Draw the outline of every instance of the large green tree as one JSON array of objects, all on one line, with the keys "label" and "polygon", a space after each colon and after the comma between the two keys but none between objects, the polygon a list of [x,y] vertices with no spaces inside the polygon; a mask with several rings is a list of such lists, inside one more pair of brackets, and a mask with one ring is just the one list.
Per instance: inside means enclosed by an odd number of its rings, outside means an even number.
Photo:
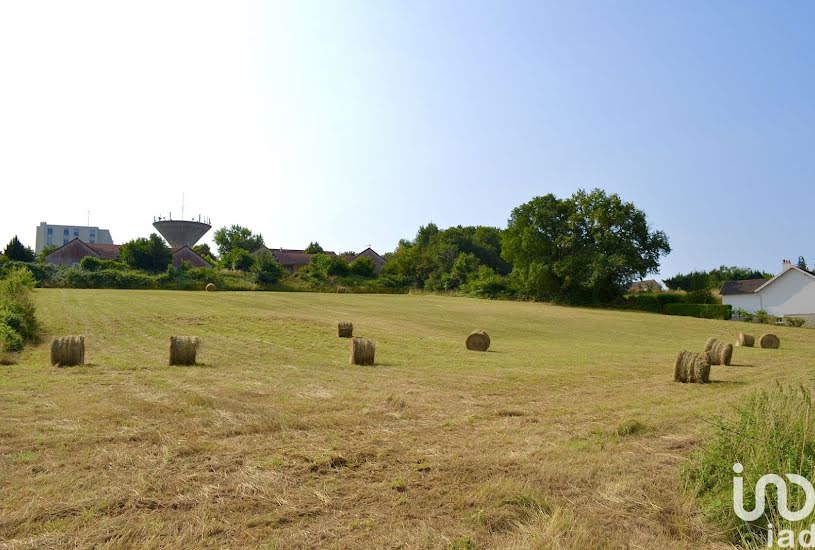
[{"label": "large green tree", "polygon": [[152,272],[164,272],[172,261],[172,253],[161,237],[154,233],[148,238],[139,238],[128,242],[122,245],[120,249],[120,258],[130,267],[134,269],[139,269]]},{"label": "large green tree", "polygon": [[7,245],[3,253],[4,256],[10,260],[25,262],[33,262],[35,258],[35,254],[32,249],[23,245],[16,235],[15,235]]},{"label": "large green tree", "polygon": [[513,265],[512,277],[523,294],[536,299],[553,299],[581,302],[604,303],[620,295],[631,282],[658,270],[660,258],[670,252],[667,236],[661,231],[652,231],[649,227],[645,214],[629,202],[623,202],[618,195],[596,189],[590,192],[581,189],[569,198],[559,199],[551,194],[536,198],[514,209],[503,234],[502,247],[503,257]]},{"label": "large green tree", "polygon": [[228,254],[235,249],[241,249],[250,252],[254,252],[264,246],[264,241],[261,234],[253,234],[250,229],[239,225],[233,225],[229,227],[223,227],[217,230],[214,235],[214,240],[217,246],[219,254],[222,257]]}]

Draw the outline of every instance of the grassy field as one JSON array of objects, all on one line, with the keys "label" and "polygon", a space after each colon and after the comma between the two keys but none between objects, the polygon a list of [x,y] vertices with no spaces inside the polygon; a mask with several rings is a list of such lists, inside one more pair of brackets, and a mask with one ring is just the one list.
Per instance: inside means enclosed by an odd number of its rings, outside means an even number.
[{"label": "grassy field", "polygon": [[[690,451],[713,427],[704,420],[728,413],[750,391],[776,382],[810,382],[813,376],[813,332],[778,327],[782,350],[736,349],[733,367],[714,367],[709,386],[672,383],[673,358],[680,349],[700,350],[709,335],[732,341],[741,329],[759,333],[761,326],[645,314],[430,296],[84,290],[37,290],[39,313],[47,334],[85,334],[88,366],[59,369],[48,365],[47,345],[27,349],[19,364],[0,368],[0,548],[130,547],[293,548],[726,548],[725,538],[705,523],[682,490],[678,471]],[[377,367],[353,367],[348,364],[349,341],[336,338],[336,320],[352,319],[356,333],[377,341]],[[205,341],[200,366],[167,367],[170,334],[198,335]],[[486,328],[493,340],[489,353],[467,352],[462,342],[473,328]]]}]

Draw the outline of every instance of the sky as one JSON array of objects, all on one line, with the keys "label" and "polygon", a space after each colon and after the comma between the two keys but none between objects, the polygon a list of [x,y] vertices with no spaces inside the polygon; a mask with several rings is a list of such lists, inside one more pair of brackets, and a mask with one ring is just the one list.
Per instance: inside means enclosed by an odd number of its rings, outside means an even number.
[{"label": "sky", "polygon": [[815,189],[815,3],[727,1],[407,1],[163,2],[0,2],[0,243],[16,234],[32,248],[38,222],[107,227],[118,244],[151,233],[154,215],[181,216],[183,194],[185,217],[209,216],[215,228],[238,223],[261,233],[269,247],[303,248],[312,240],[336,252],[371,247],[382,253],[393,250],[401,238],[413,238],[420,224],[505,226],[513,208],[548,192],[564,198],[578,189],[602,188],[638,205],[653,227],[667,232],[674,252],[662,261],[661,276],[726,264],[779,271],[782,258],[815,260],[812,232]]}]

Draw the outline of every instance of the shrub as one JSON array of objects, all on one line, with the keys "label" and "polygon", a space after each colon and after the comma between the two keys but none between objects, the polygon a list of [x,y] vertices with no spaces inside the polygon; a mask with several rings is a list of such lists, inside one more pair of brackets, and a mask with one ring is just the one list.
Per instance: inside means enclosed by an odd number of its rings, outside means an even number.
[{"label": "shrub", "polygon": [[25,333],[25,320],[21,314],[5,309],[0,309],[0,325],[4,325],[9,327],[21,336]]},{"label": "shrub", "polygon": [[621,306],[626,309],[631,309],[641,311],[648,311],[658,313],[663,313],[666,305],[673,303],[682,303],[684,300],[682,295],[669,293],[639,293],[625,296]]},{"label": "shrub", "polygon": [[255,256],[250,252],[244,249],[239,248],[235,248],[223,256],[222,261],[223,265],[229,269],[246,272],[250,271],[255,264],[256,260]]},{"label": "shrub", "polygon": [[24,340],[20,334],[8,325],[0,323],[0,352],[8,352],[21,351],[24,346]]},{"label": "shrub", "polygon": [[165,244],[161,237],[154,233],[148,238],[141,238],[130,241],[121,246],[120,251],[120,257],[129,267],[157,273],[164,272],[172,261],[172,252]]},{"label": "shrub", "polygon": [[0,308],[18,318],[20,326],[19,335],[26,340],[33,340],[36,336],[39,328],[35,313],[35,308],[33,300],[33,289],[36,283],[34,278],[30,271],[22,266],[10,271],[0,283]]},{"label": "shrub", "polygon": [[374,261],[364,255],[354,260],[350,265],[350,273],[363,277],[374,277],[376,274]]},{"label": "shrub", "polygon": [[123,271],[115,270],[87,271],[77,268],[71,268],[66,274],[66,282],[69,287],[76,288],[97,288],[142,289],[149,289],[157,287],[158,278],[142,272],[131,270]]},{"label": "shrub", "polygon": [[347,276],[350,272],[350,267],[347,261],[343,257],[339,256],[335,256],[330,258],[330,263],[327,269],[327,274],[331,276]]},{"label": "shrub", "polygon": [[748,311],[741,308],[737,308],[734,312],[734,316],[746,322],[752,322],[754,318],[754,314]]},{"label": "shrub", "polygon": [[124,262],[116,260],[107,260],[98,258],[91,256],[85,256],[80,262],[80,267],[85,270],[90,271],[113,270],[127,270],[128,266]]},{"label": "shrub", "polygon": [[714,304],[718,303],[712,292],[708,289],[690,290],[686,295],[685,300],[686,303],[695,304]]},{"label": "shrub", "polygon": [[271,253],[266,252],[259,255],[253,269],[256,282],[261,285],[272,285],[278,282],[285,274],[285,270],[281,264],[277,261]]},{"label": "shrub", "polygon": [[666,305],[664,309],[665,313],[671,315],[689,316],[710,319],[718,319],[729,320],[732,316],[732,305],[702,304],[670,303]]},{"label": "shrub", "polygon": [[799,328],[799,327],[803,327],[806,323],[806,319],[802,318],[794,317],[786,317],[785,322],[787,326]]},{"label": "shrub", "polygon": [[[682,471],[687,489],[698,498],[703,512],[721,527],[720,531],[732,534],[732,542],[752,546],[766,546],[766,527],[769,521],[778,530],[804,527],[790,525],[778,515],[777,498],[768,498],[764,515],[753,522],[744,522],[735,515],[732,497],[734,463],[743,464],[744,507],[752,510],[755,504],[755,484],[762,475],[773,473],[779,475],[790,473],[811,477],[815,467],[815,419],[811,418],[815,404],[809,391],[803,388],[786,388],[780,386],[771,391],[764,391],[752,394],[733,420],[720,420],[714,433],[691,457]],[[805,496],[798,486],[788,483],[790,510],[800,510]]]},{"label": "shrub", "polygon": [[491,268],[482,264],[465,285],[461,286],[463,291],[472,296],[486,298],[497,298],[510,296],[512,292],[508,283],[507,278],[499,275]]},{"label": "shrub", "polygon": [[763,324],[769,324],[770,318],[768,312],[764,310],[757,310],[754,315],[755,322]]}]

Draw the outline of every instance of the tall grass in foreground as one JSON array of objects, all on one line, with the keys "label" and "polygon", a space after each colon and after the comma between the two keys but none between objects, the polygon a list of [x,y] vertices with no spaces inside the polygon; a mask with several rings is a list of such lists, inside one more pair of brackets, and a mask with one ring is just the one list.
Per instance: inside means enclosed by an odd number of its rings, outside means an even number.
[{"label": "tall grass in foreground", "polygon": [[[810,390],[804,387],[778,387],[773,390],[757,392],[750,397],[734,419],[713,421],[717,432],[690,459],[683,471],[686,487],[699,499],[701,507],[706,516],[725,531],[733,542],[747,548],[767,547],[767,526],[770,522],[777,532],[783,529],[791,529],[797,532],[808,527],[813,518],[792,525],[778,514],[777,494],[773,486],[768,487],[765,514],[754,522],[745,522],[736,516],[733,505],[733,464],[739,461],[744,467],[744,506],[748,511],[755,508],[755,484],[762,475],[773,473],[783,476],[788,473],[800,474],[811,481],[815,478],[815,421],[813,417],[813,398]],[[804,506],[805,494],[796,484],[788,483],[788,509],[795,511]]]}]

